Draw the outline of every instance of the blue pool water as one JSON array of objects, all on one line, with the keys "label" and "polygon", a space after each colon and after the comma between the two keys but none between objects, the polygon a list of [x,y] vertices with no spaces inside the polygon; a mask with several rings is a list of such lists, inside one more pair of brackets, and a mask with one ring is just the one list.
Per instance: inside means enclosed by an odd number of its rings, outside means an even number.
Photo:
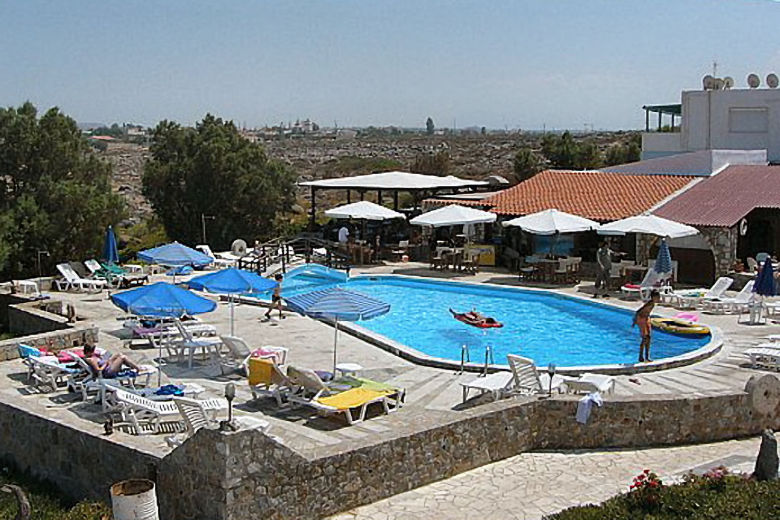
[{"label": "blue pool water", "polygon": [[[638,358],[639,331],[631,327],[632,312],[548,292],[384,276],[370,277],[360,276],[338,285],[358,291],[391,304],[391,311],[384,316],[358,323],[363,327],[431,356],[460,361],[462,344],[468,345],[473,362],[484,362],[485,345],[492,346],[496,363],[505,363],[506,354],[513,353],[534,359],[539,367],[551,362],[564,366],[633,363]],[[711,337],[682,337],[654,330],[650,356],[655,360],[679,355],[699,348],[707,343]],[[462,312],[476,308],[479,312],[493,317],[505,325],[499,329],[476,329],[452,318],[449,308]],[[283,297],[335,285],[324,283],[322,279],[303,275],[284,281]]]}]

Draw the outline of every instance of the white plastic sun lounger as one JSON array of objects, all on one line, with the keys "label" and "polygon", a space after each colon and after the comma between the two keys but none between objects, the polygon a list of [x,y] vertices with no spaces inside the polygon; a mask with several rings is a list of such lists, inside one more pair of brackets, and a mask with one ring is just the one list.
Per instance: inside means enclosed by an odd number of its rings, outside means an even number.
[{"label": "white plastic sun lounger", "polygon": [[25,359],[29,368],[28,377],[39,391],[45,388],[55,391],[59,387],[66,384],[69,386],[76,384],[78,377],[84,373],[78,368],[72,368],[59,362],[56,356],[41,356],[37,357],[31,356]]},{"label": "white plastic sun lounger", "polygon": [[704,291],[704,289],[692,290],[674,291],[670,293],[662,294],[662,301],[668,302],[681,309],[690,308],[695,308],[700,302],[722,298],[726,290],[733,284],[734,280],[729,277],[719,277],[711,288],[707,290],[703,296],[697,296],[696,294]]},{"label": "white plastic sun lounger", "polygon": [[614,392],[615,378],[607,375],[591,373],[585,373],[575,379],[566,379],[565,385],[568,390],[575,393],[583,392],[588,393],[598,392],[601,393],[610,393]]},{"label": "white plastic sun lounger", "polygon": [[203,357],[209,352],[213,350],[217,359],[219,358],[219,351],[223,341],[218,337],[200,337],[195,339],[190,330],[182,324],[181,320],[175,320],[175,324],[182,338],[173,341],[172,346],[178,353],[179,362],[183,361],[186,352],[188,359],[188,368],[192,368],[194,354],[197,349],[201,349]]},{"label": "white plastic sun lounger", "polygon": [[[181,431],[181,415],[174,401],[155,401],[117,388],[114,392],[114,397],[119,405],[119,409],[122,419],[133,427],[137,435],[161,432],[164,424],[173,424],[175,431]],[[225,399],[208,399],[196,401],[207,411],[215,414],[227,409],[228,405]]]},{"label": "white plastic sun lounger", "polygon": [[509,354],[507,359],[511,372],[499,372],[461,384],[463,391],[463,402],[467,402],[470,390],[477,390],[480,394],[491,393],[495,401],[505,395],[517,393],[524,394],[545,393],[552,389],[561,391],[567,382],[566,378],[559,376],[553,376],[551,385],[549,374],[539,373],[533,360],[520,356]]},{"label": "white plastic sun lounger", "polygon": [[209,245],[197,245],[196,248],[197,249],[212,259],[214,267],[221,269],[230,267],[234,267],[236,265],[236,261],[219,257],[214,254]]},{"label": "white plastic sun lounger", "polygon": [[704,311],[719,314],[738,312],[745,309],[749,304],[754,296],[752,291],[754,284],[754,280],[750,280],[735,297],[723,297],[711,299],[703,299],[702,306]]},{"label": "white plastic sun lounger", "polygon": [[747,349],[744,353],[750,358],[752,367],[755,368],[763,367],[775,370],[780,370],[780,345],[776,343],[766,343]]},{"label": "white plastic sun lounger", "polygon": [[55,284],[60,291],[67,291],[71,289],[77,289],[83,291],[93,291],[98,292],[107,287],[106,280],[82,278],[75,272],[71,266],[66,263],[62,263],[55,266],[62,275],[65,280],[55,280]]}]

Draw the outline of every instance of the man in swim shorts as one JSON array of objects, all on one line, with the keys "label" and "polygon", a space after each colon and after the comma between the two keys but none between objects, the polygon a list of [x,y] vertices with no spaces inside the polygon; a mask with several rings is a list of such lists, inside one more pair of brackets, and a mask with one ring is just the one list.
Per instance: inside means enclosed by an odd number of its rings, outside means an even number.
[{"label": "man in swim shorts", "polygon": [[632,327],[638,325],[641,337],[641,341],[639,349],[639,362],[651,361],[649,354],[651,339],[651,329],[650,316],[655,306],[660,300],[660,292],[653,290],[649,301],[644,304],[636,312],[633,320]]},{"label": "man in swim shorts", "polygon": [[272,311],[274,308],[278,309],[280,319],[284,317],[282,313],[282,300],[281,293],[282,287],[283,275],[279,273],[275,275],[275,280],[277,283],[277,285],[274,289],[271,300],[272,300],[271,304],[268,309],[265,315],[266,320],[270,319]]}]

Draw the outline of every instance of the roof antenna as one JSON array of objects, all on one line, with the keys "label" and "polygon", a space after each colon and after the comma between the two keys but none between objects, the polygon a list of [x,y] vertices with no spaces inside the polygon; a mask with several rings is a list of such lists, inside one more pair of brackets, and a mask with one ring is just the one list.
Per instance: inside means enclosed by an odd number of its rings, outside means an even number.
[{"label": "roof antenna", "polygon": [[717,61],[713,60],[712,67],[712,71],[713,69],[712,75],[715,77],[717,77],[717,71],[718,65]]}]

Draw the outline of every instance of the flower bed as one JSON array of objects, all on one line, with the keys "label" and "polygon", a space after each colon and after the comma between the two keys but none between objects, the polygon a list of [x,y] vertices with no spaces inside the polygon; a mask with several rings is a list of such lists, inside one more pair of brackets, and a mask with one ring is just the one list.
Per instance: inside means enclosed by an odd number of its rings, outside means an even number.
[{"label": "flower bed", "polygon": [[667,520],[680,519],[693,520],[718,519],[763,520],[780,517],[780,480],[759,482],[742,475],[731,475],[726,468],[718,467],[701,476],[687,475],[683,483],[666,486],[657,475],[648,470],[634,478],[628,493],[618,495],[599,505],[590,505],[571,508],[549,517],[548,520],[629,520],[640,519]]}]

